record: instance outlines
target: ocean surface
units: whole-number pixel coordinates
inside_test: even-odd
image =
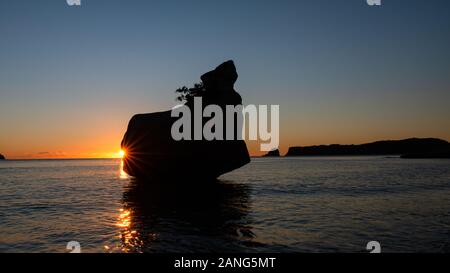
[[[379,241],[382,252],[450,252],[450,160],[417,159],[403,159],[392,157],[301,157],[297,158],[253,158],[249,165],[207,183],[195,181],[179,181],[178,185],[165,183],[166,181],[138,181],[128,177],[120,171],[120,159],[86,160],[40,160],[0,162],[0,252],[68,252],[66,246],[69,241],[78,241],[82,252],[368,252],[365,247],[369,241]]]

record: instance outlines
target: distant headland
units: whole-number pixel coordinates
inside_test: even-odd
[[[337,144],[299,147],[290,147],[286,156],[330,156],[353,155],[399,155],[403,158],[450,158],[450,143],[444,140],[433,138],[408,138],[410,139],[396,140],[386,140],[356,145],[343,145]]]
[[[0,154],[0,160],[5,160],[6,159],[4,155]]]

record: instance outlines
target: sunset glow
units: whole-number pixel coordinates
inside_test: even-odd
[[[127,12],[122,11],[122,5],[112,5],[106,14],[96,14],[106,6],[100,0],[80,8],[70,9],[64,3],[56,5],[51,1],[0,1],[1,18],[0,37],[9,37],[0,43],[0,153],[8,159],[115,158],[123,157],[118,149],[131,117],[138,113],[152,113],[171,109],[176,103],[174,89],[200,80],[199,76],[222,61],[234,59],[239,77],[235,86],[245,105],[280,105],[280,153],[285,154],[291,146],[303,146],[327,144],[361,144],[383,139],[397,139],[434,137],[450,141],[449,115],[450,85],[447,75],[450,41],[442,22],[448,22],[448,5],[431,5],[425,0],[404,6],[400,1],[385,8],[371,8],[363,2],[343,1],[329,9],[323,9],[319,1],[287,1],[282,6],[276,1],[260,2],[257,14],[251,1],[242,1],[238,9],[231,1],[221,5],[223,20],[217,20],[218,15],[210,10],[211,6],[182,0],[175,8],[163,0],[157,10],[149,0],[126,6]],[[187,20],[180,29],[169,18],[182,17],[186,14],[203,14],[202,20]],[[249,151],[252,156],[262,155],[258,141],[247,141]],[[188,37],[195,37],[202,32],[202,42],[183,43]],[[419,10],[428,10],[419,21],[413,6]],[[68,32],[66,25],[77,26]],[[86,46],[79,46],[80,40],[84,40]],[[25,15],[23,10],[34,11]]]

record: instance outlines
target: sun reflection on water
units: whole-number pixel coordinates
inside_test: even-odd
[[[119,237],[121,241],[121,245],[118,247],[118,251],[123,252],[141,252],[143,244],[142,240],[141,240],[138,232],[132,228],[132,211],[129,209],[125,209],[121,208],[119,211],[119,215],[117,221],[115,225],[120,229],[120,233]],[[104,246],[106,251],[110,251],[110,246]]]
[[[130,226],[130,210],[128,210],[120,209],[119,221],[116,224],[117,227],[121,227],[125,228]]]
[[[125,179],[129,178],[128,174],[124,171],[124,163],[123,158],[120,163],[119,176],[120,179]]]

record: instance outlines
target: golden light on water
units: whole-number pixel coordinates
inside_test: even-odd
[[[138,232],[132,228],[132,211],[128,209],[119,209],[119,216],[116,225],[120,230],[120,234],[119,239],[120,237],[122,243],[120,249],[121,252],[140,252],[143,245],[143,242],[140,237]],[[108,252],[110,248],[106,246],[105,248]]]
[[[130,226],[130,210],[128,210],[120,209],[120,214],[118,220],[118,221],[116,224],[116,226],[122,228],[126,228]]]
[[[124,164],[123,160],[121,160],[119,174],[119,178],[122,179],[126,179],[128,178],[128,174],[125,172],[123,168],[124,168]]]

